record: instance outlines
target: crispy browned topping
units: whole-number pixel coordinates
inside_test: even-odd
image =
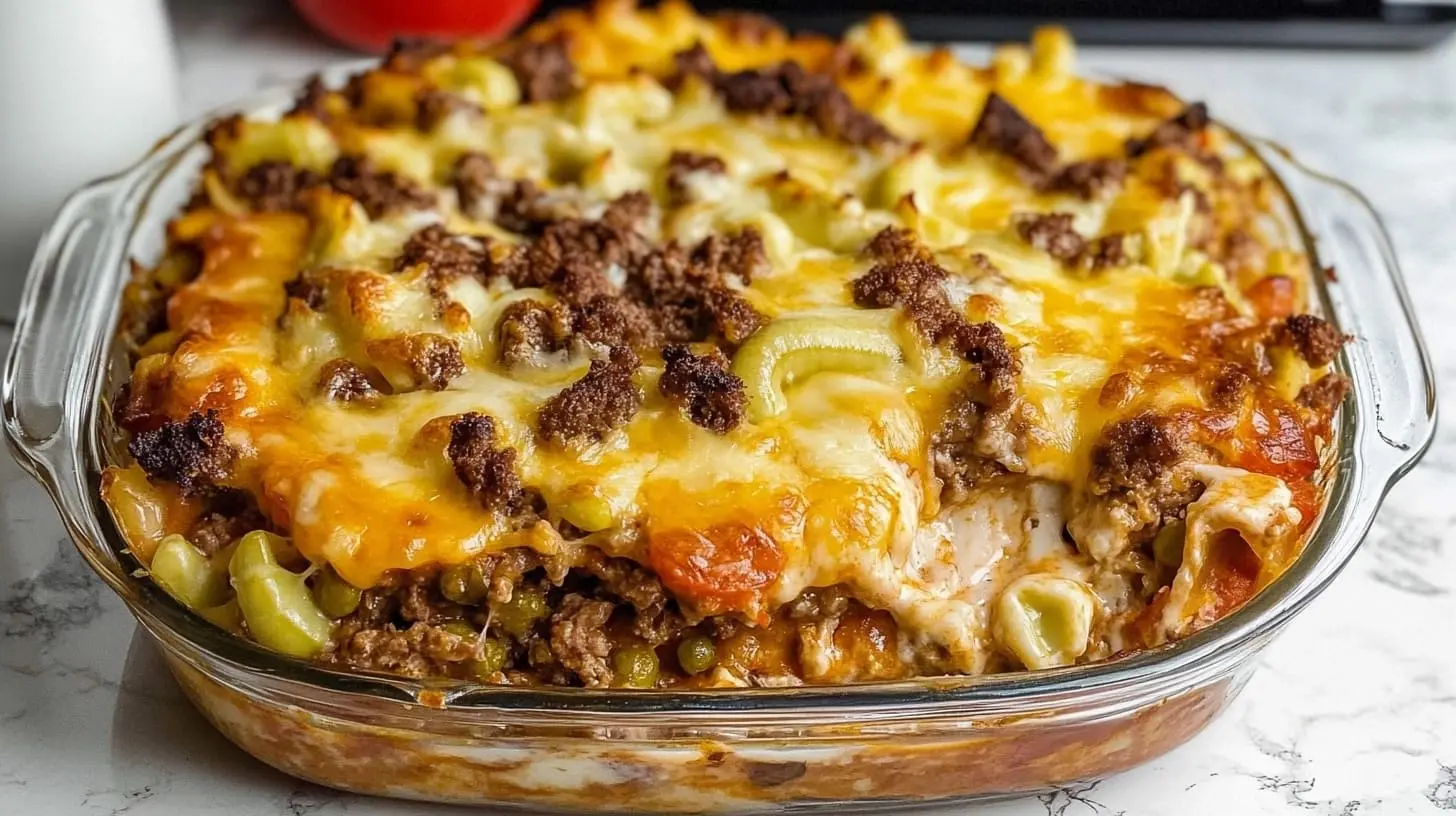
[[[478,115],[484,112],[477,104],[456,94],[433,87],[425,87],[416,93],[414,99],[416,106],[416,127],[423,132],[431,132],[442,122],[457,111],[469,111]]]
[[[1074,263],[1086,249],[1086,241],[1073,227],[1074,215],[1067,213],[1025,213],[1016,215],[1013,222],[1021,238],[1034,248],[1044,252],[1065,264]]]
[[[328,362],[321,369],[318,382],[318,391],[329,400],[347,402],[366,400],[380,395],[386,389],[382,381],[378,382],[356,363],[344,358],[338,358]]]
[[[1008,380],[1020,372],[1020,361],[1007,342],[1004,333],[997,325],[989,321],[977,323],[963,323],[958,326],[952,338],[952,345],[961,356],[978,368],[983,380],[992,385],[992,394],[998,396],[1011,390],[1011,384]]]
[[[510,304],[503,313],[497,326],[500,362],[508,366],[538,364],[542,355],[557,351],[565,347],[572,331],[570,311],[560,303],[549,305],[536,300],[523,300]]]
[[[666,369],[658,382],[661,393],[686,413],[693,423],[718,433],[726,433],[741,423],[746,410],[747,400],[743,381],[729,371],[727,358],[717,348],[702,356],[693,354],[686,345],[674,344],[664,348],[662,354]]]
[[[549,643],[552,654],[561,665],[575,674],[586,687],[608,686],[613,676],[613,671],[607,660],[613,645],[604,628],[617,606],[612,602],[590,599],[580,594],[572,593],[563,597],[559,607],[552,617]]]
[[[908,229],[890,226],[883,229],[872,238],[865,248],[865,252],[871,257],[881,261],[891,261],[932,260],[930,251],[922,244],[914,231]]]
[[[1052,175],[1042,187],[1047,190],[1071,192],[1088,201],[1104,198],[1114,194],[1122,185],[1126,176],[1126,163],[1121,159],[1094,159],[1077,162],[1063,166]]]
[[[1220,365],[1210,390],[1210,402],[1216,408],[1227,410],[1234,408],[1242,403],[1253,379],[1244,368],[1236,363],[1228,362]]]
[[[878,264],[852,283],[853,296],[857,305],[868,308],[887,308],[898,304],[905,309],[922,335],[931,342],[939,342],[952,338],[965,321],[950,303],[941,282],[946,276],[946,271],[932,260],[910,259]]]
[[[492,418],[479,413],[469,412],[453,420],[450,425],[450,440],[446,452],[460,481],[486,510],[494,512],[506,511],[517,504],[522,495],[522,487],[515,465],[516,453],[513,448],[495,448],[495,428]]]
[[[322,181],[318,174],[306,168],[300,168],[288,162],[276,161],[264,161],[250,168],[236,182],[236,192],[259,211],[281,211],[298,210],[302,208],[301,194],[305,190],[318,184]]]
[[[1331,324],[1319,317],[1309,314],[1290,316],[1276,334],[1276,342],[1293,347],[1310,366],[1319,367],[1327,365],[1333,361],[1342,346],[1349,338],[1341,333]]]
[[[524,42],[502,58],[502,62],[513,72],[521,89],[523,101],[529,103],[556,101],[572,94],[576,86],[577,76],[564,39],[559,38],[544,42]]]
[[[151,479],[176,483],[185,496],[225,479],[235,452],[224,438],[224,427],[216,411],[209,410],[206,414],[192,412],[186,420],[165,422],[157,428],[136,433],[127,449]]]
[[[1104,494],[1116,490],[1138,490],[1154,482],[1163,472],[1178,462],[1182,452],[1181,438],[1169,421],[1153,415],[1141,415],[1113,423],[1105,429],[1092,451],[1092,484],[1094,493]]]
[[[767,323],[768,319],[760,313],[744,298],[736,292],[723,286],[715,286],[706,290],[705,307],[712,319],[718,333],[725,342],[733,346],[739,346]]]
[[[1158,148],[1172,148],[1190,151],[1197,150],[1197,135],[1211,123],[1205,103],[1199,102],[1188,106],[1177,115],[1161,123],[1145,138],[1127,140],[1125,151],[1129,157],[1136,157]]]
[[[566,446],[602,439],[612,430],[627,423],[641,405],[642,395],[632,378],[640,362],[636,355],[627,347],[614,347],[608,360],[593,360],[587,374],[554,396],[542,406],[538,419],[538,433],[544,439],[557,445]]]
[[[1343,401],[1350,388],[1350,380],[1342,374],[1332,372],[1317,380],[1304,386],[1297,395],[1296,401],[1313,411],[1322,419],[1328,420]]]
[[[428,387],[435,391],[444,390],[452,379],[464,373],[465,367],[458,346],[454,340],[438,334],[421,333],[369,342],[367,349],[370,356],[380,361],[389,361],[400,365],[407,369],[416,387]]]
[[[397,210],[429,208],[435,204],[434,193],[391,171],[378,171],[367,158],[359,156],[341,156],[332,164],[328,181],[335,190],[358,201],[371,218],[379,218]]]
[[[676,149],[670,156],[666,166],[666,181],[670,202],[675,206],[680,206],[691,201],[693,197],[688,180],[689,175],[697,173],[720,175],[726,174],[727,168],[723,160],[715,156]]]
[[[993,92],[988,96],[980,116],[970,136],[970,143],[979,147],[1000,152],[1035,174],[1046,175],[1055,171],[1058,160],[1056,148],[1049,142],[1041,131],[1004,98]]]
[[[676,55],[677,83],[690,74],[700,77],[722,98],[726,107],[733,112],[802,116],[813,122],[824,135],[855,145],[875,146],[897,142],[897,138],[870,114],[857,109],[829,75],[808,72],[796,62],[787,61],[771,66],[728,73],[720,71],[705,49],[700,44]]]

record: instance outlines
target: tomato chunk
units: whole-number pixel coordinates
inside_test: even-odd
[[[1296,289],[1294,281],[1289,277],[1281,275],[1273,275],[1260,280],[1248,288],[1244,295],[1258,315],[1266,320],[1289,317],[1295,310]]]
[[[762,530],[739,523],[724,523],[703,530],[681,529],[651,535],[649,543],[649,561],[663,583],[676,594],[692,602],[704,613],[711,614],[728,610],[742,611],[755,616],[762,613],[763,593],[779,578],[785,563],[785,556],[773,538]]]

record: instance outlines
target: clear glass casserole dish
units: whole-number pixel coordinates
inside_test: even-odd
[[[689,692],[510,688],[342,672],[282,656],[217,629],[142,578],[98,495],[101,468],[124,453],[105,402],[129,372],[125,354],[113,341],[127,258],[153,259],[162,249],[165,222],[187,196],[202,156],[203,119],[166,138],[137,167],[73,195],[42,242],[29,276],[3,381],[5,429],[16,458],[46,486],[84,557],[152,635],[188,696],[219,730],[250,753],[285,772],[333,787],[380,795],[556,811],[741,811],[767,808],[886,809],[1015,794],[1115,773],[1164,753],[1193,736],[1233,699],[1250,675],[1258,652],[1335,577],[1362,541],[1388,488],[1415,463],[1430,441],[1435,425],[1434,381],[1387,236],[1367,202],[1353,189],[1304,168],[1273,144],[1247,139],[1245,145],[1269,165],[1294,204],[1293,218],[1315,265],[1339,272],[1315,277],[1321,311],[1355,339],[1336,364],[1353,381],[1352,395],[1337,419],[1337,445],[1326,465],[1327,505],[1297,563],[1244,607],[1183,641],[1110,662],[1041,672],[828,687]],[[280,90],[225,111],[267,112],[287,106],[291,94]]]

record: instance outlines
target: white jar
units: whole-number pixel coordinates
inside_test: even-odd
[[[67,194],[91,180],[126,168],[178,123],[178,80],[173,46],[163,0],[0,0],[0,191],[0,318],[13,319],[23,278],[38,237]]]

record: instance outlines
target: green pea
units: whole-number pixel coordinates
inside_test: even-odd
[[[325,568],[317,575],[313,588],[313,597],[320,610],[330,618],[341,618],[351,614],[359,607],[362,595],[361,591],[344,580],[330,568]]]
[[[228,558],[209,559],[180,535],[173,534],[165,537],[154,552],[149,569],[152,579],[177,600],[195,611],[225,603],[229,591],[226,572]]]
[[[497,638],[488,638],[480,645],[479,659],[471,661],[466,665],[467,670],[473,678],[484,680],[501,671],[507,661],[509,654],[506,644]]]
[[[631,688],[650,688],[656,685],[659,675],[659,662],[654,650],[647,645],[625,645],[613,653],[613,663],[616,676],[616,685]]]
[[[488,592],[488,586],[479,565],[468,563],[454,565],[446,569],[441,575],[439,583],[441,594],[452,602],[464,605],[475,605],[484,600]]]
[[[549,614],[545,594],[539,589],[532,587],[521,587],[516,590],[509,602],[493,605],[493,619],[502,630],[518,638],[523,637],[530,632],[536,622]]]
[[[717,662],[716,646],[711,638],[699,635],[695,635],[684,638],[678,645],[677,654],[679,662],[684,671],[690,674],[700,674],[711,669]]]
[[[445,623],[441,626],[443,630],[459,637],[473,639],[479,635],[477,631],[469,622],[462,620],[452,620]]]

